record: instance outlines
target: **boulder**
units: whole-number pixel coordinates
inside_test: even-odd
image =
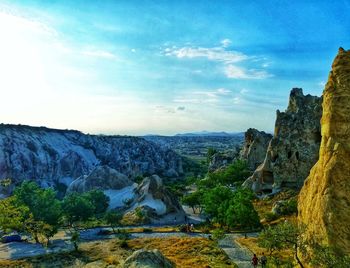
[[[319,243],[324,243],[334,248],[339,252],[350,254],[350,161],[350,54],[350,50],[346,51],[340,47],[339,52],[334,61],[332,67],[328,80],[323,93],[323,113],[321,123],[322,138],[319,156],[319,159],[312,169],[299,195],[298,218],[301,224],[306,225],[306,232],[305,239],[311,239]]]
[[[163,256],[161,252],[157,249],[153,250],[145,250],[141,249],[136,251],[130,256],[127,258],[122,266],[122,268],[172,268],[176,266],[170,261],[170,260]]]
[[[253,171],[263,162],[265,157],[267,148],[269,143],[272,138],[272,135],[258,130],[253,128],[249,128],[245,133],[245,139],[243,147],[240,153],[240,158],[247,161],[248,168]]]
[[[234,150],[222,152],[218,152],[213,155],[210,159],[209,165],[208,166],[208,170],[209,172],[213,172],[217,170],[219,170],[226,167],[231,164],[237,159],[239,155],[239,151],[238,148],[235,148]]]
[[[283,188],[300,189],[310,170],[317,160],[321,138],[320,125],[320,120],[322,112],[321,104],[322,98],[316,96],[304,95],[302,89],[298,88],[293,88],[290,94],[288,109],[284,112],[277,111],[277,115],[273,137],[270,142],[263,163],[256,169],[251,177],[247,179],[243,186],[251,188],[256,192],[276,192]]]
[[[135,189],[136,201],[135,207],[147,206],[154,209],[159,216],[163,216],[167,214],[172,214],[177,215],[180,217],[184,217],[185,214],[182,207],[178,201],[177,197],[167,190],[163,183],[162,179],[158,175],[154,175],[144,179],[139,186]]]
[[[119,190],[126,187],[133,185],[133,183],[128,177],[113,169],[107,166],[99,166],[93,170],[90,174],[86,176],[82,176],[72,182],[68,187],[67,192],[80,192],[80,193],[88,191],[95,189],[106,190]]]

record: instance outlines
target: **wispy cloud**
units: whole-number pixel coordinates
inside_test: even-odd
[[[248,69],[242,68],[244,67],[239,67],[235,65],[230,64],[230,65],[225,66],[224,72],[228,78],[239,79],[265,79],[273,76],[273,75],[264,70]]]
[[[225,46],[225,48],[230,46],[232,42],[231,41],[230,39],[224,39],[219,43],[221,43],[224,48]]]
[[[265,57],[249,56],[242,52],[228,49],[232,42],[228,39],[223,39],[221,42],[222,46],[216,47],[195,47],[187,46],[179,48],[175,46],[165,48],[163,51],[163,54],[170,57],[175,57],[179,59],[205,59],[209,61],[216,62],[223,65],[224,74],[227,78],[234,79],[264,79],[274,76],[270,74],[266,69],[269,65]],[[248,68],[242,67],[248,65],[259,65],[255,68]]]
[[[221,62],[230,63],[239,62],[248,59],[248,56],[240,52],[236,51],[228,51],[223,47],[203,48],[205,47],[187,47],[177,48],[171,47],[173,48],[166,48],[164,51],[166,56],[174,56],[178,58],[187,58],[191,59],[196,58],[205,58],[212,61],[217,61]]]

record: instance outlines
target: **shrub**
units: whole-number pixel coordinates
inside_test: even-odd
[[[219,240],[223,238],[224,238],[225,234],[225,231],[222,229],[216,229],[212,231],[212,235],[215,240]]]
[[[278,215],[274,213],[270,212],[266,212],[264,215],[265,220],[268,222],[274,221],[274,220],[278,219]]]

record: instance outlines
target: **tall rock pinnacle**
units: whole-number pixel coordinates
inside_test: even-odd
[[[321,121],[321,130],[322,138],[319,156],[319,160],[311,170],[299,196],[299,213],[298,218],[301,223],[305,224],[307,229],[306,238],[314,240],[319,243],[324,243],[335,248],[341,252],[350,254],[350,50],[346,51],[341,47],[335,59],[323,94],[323,113]]]

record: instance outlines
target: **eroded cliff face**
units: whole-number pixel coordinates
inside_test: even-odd
[[[130,178],[158,174],[163,177],[177,177],[183,172],[181,158],[174,152],[138,137],[87,135],[77,131],[73,131],[10,125],[0,125],[0,180],[8,178],[12,179],[13,185],[24,180],[35,180],[42,186],[56,186],[60,184],[68,186],[73,180],[81,176],[89,174],[96,166],[105,165],[114,169]],[[0,187],[0,195],[8,195],[14,187]]]
[[[322,112],[321,103],[323,98],[309,95],[304,95],[302,89],[298,88],[293,88],[290,94],[288,109],[284,112],[277,111],[274,135],[269,144],[265,158],[262,164],[255,170],[253,174],[243,185],[247,187],[251,187],[255,192],[264,191],[276,191],[284,187],[300,189],[310,170],[317,160],[321,138],[320,127],[320,120]]]
[[[299,195],[298,220],[307,227],[306,238],[315,240],[320,243],[325,243],[344,253],[350,253],[350,50],[346,51],[340,48],[338,54],[334,60],[327,84],[326,84],[323,96],[323,113],[321,122],[322,138],[318,162],[312,169]]]
[[[264,132],[265,131],[259,131],[253,128],[249,128],[245,133],[245,141],[242,149],[240,153],[240,158],[246,160],[250,170],[255,170],[264,160],[266,153],[267,148],[269,143],[272,138],[272,135]]]

